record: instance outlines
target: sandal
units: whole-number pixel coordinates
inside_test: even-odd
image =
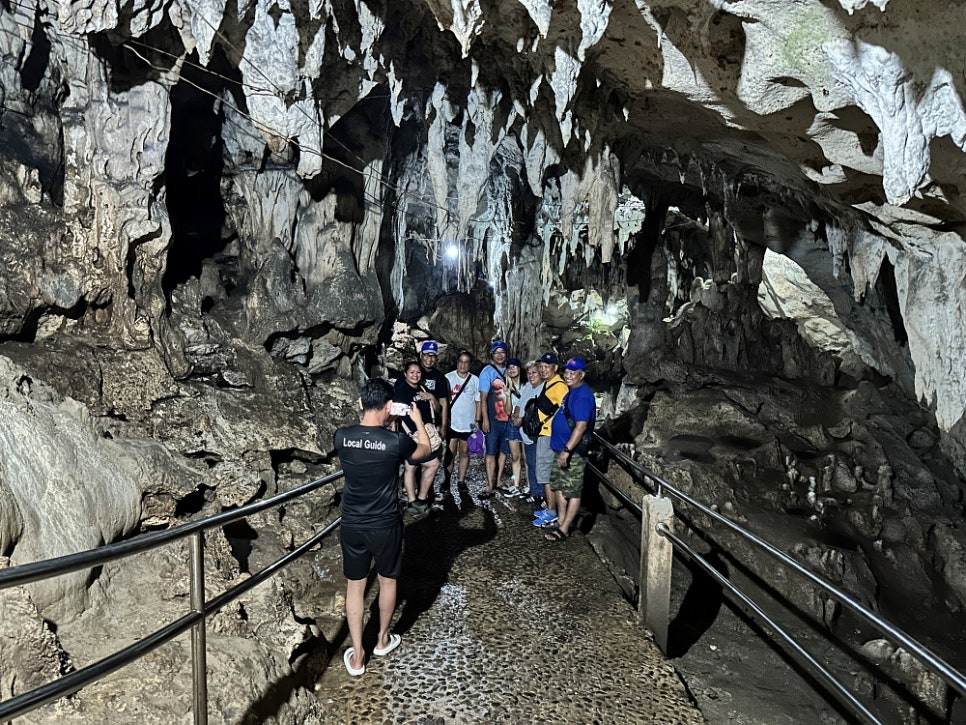
[[[569,534],[565,532],[558,528],[559,529],[554,529],[546,534],[544,538],[549,541],[554,542],[560,542],[564,541],[569,538]]]
[[[504,485],[497,488],[497,491],[508,498],[512,498],[520,495],[518,490],[514,487],[509,487]]]

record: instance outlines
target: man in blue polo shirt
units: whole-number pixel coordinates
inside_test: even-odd
[[[548,501],[548,505],[557,510],[557,527],[546,534],[545,539],[552,541],[562,541],[568,538],[572,532],[572,526],[580,507],[587,452],[581,443],[585,433],[592,430],[596,415],[596,400],[590,388],[584,381],[586,374],[586,365],[583,359],[576,357],[568,360],[564,367],[563,378],[569,390],[553,418],[551,426],[550,446],[556,458],[551,474],[550,487],[554,501]]]
[[[479,388],[481,417],[480,428],[485,436],[485,452],[486,488],[480,492],[479,498],[484,499],[492,496],[498,481],[498,462],[506,435],[509,416],[503,397],[505,378],[505,366],[508,352],[506,342],[498,339],[491,344],[490,362],[479,374]]]

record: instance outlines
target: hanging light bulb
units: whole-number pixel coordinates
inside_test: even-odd
[[[460,253],[458,245],[454,242],[447,243],[445,250],[445,255],[446,259],[452,262],[456,262],[459,259]]]

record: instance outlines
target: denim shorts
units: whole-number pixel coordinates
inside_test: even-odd
[[[513,442],[522,442],[522,438],[519,427],[508,422],[506,430],[506,440]]]
[[[490,420],[490,432],[485,434],[485,452],[487,456],[495,456],[499,454],[504,447],[503,443],[507,438],[507,429],[511,424],[507,421]]]

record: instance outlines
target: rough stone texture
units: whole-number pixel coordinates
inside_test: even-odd
[[[642,432],[628,451],[646,467],[681,490],[762,537],[916,638],[958,668],[963,667],[960,637],[949,637],[962,610],[961,483],[948,481],[949,463],[934,444],[913,451],[911,442],[930,440],[926,413],[865,381],[853,389],[807,388],[783,382],[748,384],[744,381],[711,376],[698,390],[679,385],[651,396]],[[885,684],[872,672],[861,673],[861,645],[878,631],[738,536],[681,502],[678,510],[698,533],[690,542],[782,623],[791,626],[834,672],[862,682],[863,699],[889,718],[948,717],[944,691],[913,665],[891,671],[900,687]],[[725,606],[717,587],[693,567],[681,566],[674,610],[679,618],[671,636],[683,672],[709,719],[721,718],[729,707],[743,713],[749,692],[726,687],[720,673],[741,659],[766,657],[748,637],[741,611]],[[595,543],[629,593],[635,593],[636,539],[623,530],[637,521],[612,496],[603,496],[611,524],[592,533]],[[619,475],[615,476],[634,498],[641,496],[641,485]],[[757,665],[741,679],[755,682],[762,673]],[[827,631],[838,644],[831,646],[811,628]],[[796,687],[788,682],[773,685],[780,693]]]
[[[75,401],[63,398],[5,358],[0,358],[0,374],[3,380],[3,459],[0,465],[0,483],[6,491],[4,498],[13,505],[3,513],[6,520],[13,520],[14,538],[0,542],[0,550],[7,551],[14,565],[92,548],[129,533],[138,525],[140,514],[139,464],[133,452],[118,443],[97,437],[88,411]],[[89,573],[83,571],[28,585],[37,607],[54,621],[78,615],[89,603]]]
[[[0,677],[0,698],[5,700],[18,693],[44,684],[60,675],[67,659],[55,635],[41,616],[25,588],[17,587],[0,592],[0,606],[4,614],[0,624]],[[10,560],[3,556],[0,560],[0,567],[7,568]]]
[[[961,285],[943,270],[961,267],[962,238],[943,224],[960,218],[964,204],[958,180],[966,129],[960,90],[944,59],[958,48],[954,32],[964,10],[938,4],[745,1],[723,5],[687,0],[673,2],[462,5],[413,2],[390,5],[336,1],[308,6],[257,2],[242,16],[226,16],[226,4],[179,5],[168,14],[141,2],[119,10],[96,4],[79,14],[62,4],[48,17],[49,49],[33,36],[34,5],[22,2],[4,12],[4,107],[37,119],[32,127],[11,118],[7,188],[32,204],[27,213],[50,222],[44,200],[63,198],[66,228],[30,245],[42,249],[59,239],[58,265],[9,281],[8,317],[64,327],[63,312],[108,304],[116,333],[140,340],[153,329],[173,366],[179,354],[164,315],[174,253],[203,259],[219,247],[217,225],[202,231],[164,203],[198,184],[223,185],[224,217],[239,239],[233,257],[247,279],[241,335],[257,345],[279,334],[318,337],[330,326],[376,330],[383,318],[380,296],[407,310],[413,297],[435,300],[453,287],[425,291],[406,279],[410,263],[401,245],[380,261],[387,229],[424,246],[433,266],[449,242],[461,246],[460,270],[448,283],[469,290],[480,269],[495,287],[497,327],[521,347],[533,347],[536,337],[515,316],[530,317],[536,297],[520,297],[528,282],[505,271],[525,259],[520,245],[535,242],[544,252],[536,288],[548,293],[570,259],[610,261],[627,251],[625,186],[649,208],[664,198],[698,221],[719,212],[745,243],[766,245],[793,258],[830,298],[841,323],[855,336],[861,358],[934,407],[944,434],[952,432],[966,409],[966,389],[949,364],[963,349]],[[208,114],[200,137],[183,139],[180,120],[187,112]],[[171,137],[187,144],[184,170],[163,156]],[[157,49],[166,30],[184,45]],[[719,260],[695,276],[717,279]],[[238,76],[240,91],[224,81],[226,71]],[[85,34],[105,40],[96,53]],[[64,138],[60,166],[54,137]],[[368,106],[382,97],[383,116]],[[896,272],[880,277],[884,261]]]
[[[921,596],[937,571],[951,607],[963,607],[962,538],[951,521],[961,512],[966,453],[963,298],[963,152],[966,135],[959,68],[964,7],[939,2],[707,0],[459,2],[366,0],[126,3],[21,0],[0,5],[0,335],[4,354],[35,383],[34,392],[10,388],[0,499],[0,551],[17,562],[90,545],[241,503],[325,471],[334,427],[355,418],[354,387],[359,377],[391,367],[399,351],[386,351],[398,323],[484,357],[491,338],[501,336],[521,355],[547,349],[586,356],[596,379],[635,388],[640,407],[624,401],[625,439],[639,436],[649,405],[656,409],[648,441],[690,462],[719,455],[723,429],[706,430],[702,408],[689,413],[682,439],[659,425],[669,406],[659,391],[700,389],[724,376],[745,376],[713,411],[755,441],[777,420],[784,433],[764,447],[728,442],[733,468],[771,471],[744,492],[694,470],[680,475],[740,517],[758,500],[777,513],[770,522],[781,531],[786,517],[839,524],[871,543],[873,553],[826,556],[792,526],[802,556],[864,590],[875,580],[908,578],[906,591]],[[40,541],[32,512],[59,509],[13,492],[45,488],[49,479],[30,469],[37,433],[50,434],[41,469],[68,485],[79,540],[60,546],[71,527]],[[842,386],[829,403],[835,416],[789,423],[776,410],[802,404],[780,379]],[[272,545],[290,546],[326,515],[331,500],[265,519]],[[235,534],[216,545],[225,580],[270,557],[257,544],[246,557]],[[780,288],[763,270],[765,248],[797,263],[808,283]],[[107,580],[89,586],[74,576],[61,605],[76,614]],[[125,490],[117,518],[92,508],[89,490]],[[817,308],[822,324],[849,339],[816,352]],[[291,648],[301,630],[281,616],[273,647]],[[759,306],[762,287],[779,296],[783,319],[768,319]],[[922,407],[890,412],[882,397],[916,398]],[[283,671],[291,651],[272,653],[262,671]],[[876,418],[875,423],[837,414],[846,407]],[[879,604],[896,606],[883,586]]]
[[[443,509],[408,525],[399,611],[393,628],[403,636],[400,648],[385,658],[370,656],[365,676],[350,679],[341,662],[343,646],[336,649],[316,686],[316,696],[325,708],[324,723],[380,722],[386,720],[429,722],[496,722],[500,723],[619,722],[703,723],[703,715],[690,703],[687,691],[648,633],[636,623],[636,612],[629,606],[581,533],[561,545],[545,541],[541,532],[530,525],[529,504],[500,498],[481,503],[475,496],[483,479],[482,465],[472,466],[469,493],[457,494]],[[370,627],[364,640],[370,649],[374,630]]]

